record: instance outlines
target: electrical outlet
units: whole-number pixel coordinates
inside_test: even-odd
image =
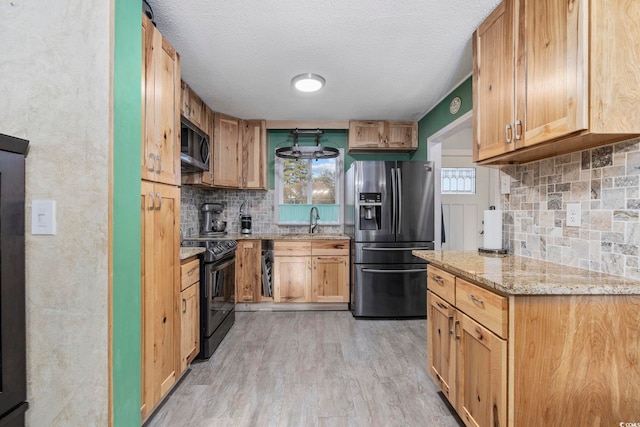
[[[572,226],[579,227],[581,224],[581,207],[580,203],[567,203],[566,215],[566,226]]]

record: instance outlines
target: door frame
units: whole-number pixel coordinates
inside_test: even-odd
[[[434,236],[435,250],[441,250],[442,246],[441,241],[442,215],[437,213],[442,210],[441,188],[442,148],[442,142],[447,138],[465,128],[472,126],[473,110],[469,111],[435,133],[427,138],[427,143],[428,159],[434,162],[435,171],[434,190],[434,224],[435,232]],[[489,167],[489,206],[499,206],[499,167]]]

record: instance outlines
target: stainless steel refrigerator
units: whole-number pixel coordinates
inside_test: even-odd
[[[352,252],[351,293],[350,307],[355,317],[380,318],[410,318],[426,316],[426,262],[412,255],[411,251],[415,249],[434,249],[434,179],[433,162],[413,161],[355,161],[347,172],[345,182],[345,233],[352,238]]]

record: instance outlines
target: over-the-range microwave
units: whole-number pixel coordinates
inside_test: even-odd
[[[209,171],[210,142],[208,135],[201,130],[185,117],[181,116],[181,167],[184,172],[188,172]]]

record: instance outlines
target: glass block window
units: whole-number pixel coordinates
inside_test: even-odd
[[[476,168],[441,168],[441,194],[476,194]]]

